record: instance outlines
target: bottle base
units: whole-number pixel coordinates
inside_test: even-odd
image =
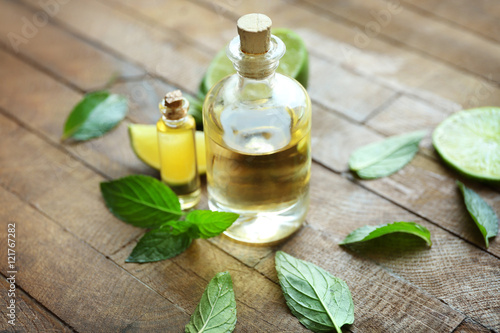
[[[300,228],[305,220],[309,202],[307,194],[287,207],[278,211],[259,211],[239,210],[224,206],[210,198],[208,202],[210,210],[227,211],[236,213],[241,215],[233,224],[233,225],[224,232],[225,235],[239,242],[263,245],[269,245],[284,240],[290,236]]]
[[[191,208],[195,206],[200,202],[201,191],[202,190],[198,189],[197,190],[191,193],[183,195],[178,195],[178,197],[181,207],[182,210],[186,210]]]

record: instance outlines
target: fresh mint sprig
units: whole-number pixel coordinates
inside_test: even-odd
[[[186,213],[181,210],[179,200],[175,194],[169,187],[153,177],[141,175],[133,175],[107,182],[102,182],[100,186],[102,195],[109,210],[119,219],[134,226],[153,229],[145,234],[139,241],[126,261],[131,262],[149,262],[167,259],[175,256],[186,250],[194,239],[215,237],[228,228],[240,215],[228,212],[218,212],[207,210],[194,210]]]

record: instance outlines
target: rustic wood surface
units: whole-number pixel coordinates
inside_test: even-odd
[[[430,133],[437,124],[457,110],[484,105],[500,105],[500,3],[496,0],[397,1],[244,0],[0,0],[0,216],[1,332],[182,332],[211,278],[219,271],[229,271],[233,277],[238,313],[236,332],[307,332],[285,305],[274,267],[274,252],[281,250],[314,263],[348,282],[355,303],[355,323],[342,328],[347,332],[500,332],[500,241],[492,238],[488,250],[464,206],[454,180],[463,180],[500,213],[500,188],[468,180],[446,167],[432,147]],[[285,243],[270,247],[245,246],[223,237],[195,241],[186,252],[170,260],[145,264],[125,264],[125,259],[144,231],[119,221],[105,207],[99,191],[99,182],[137,173],[159,177],[157,172],[140,162],[130,148],[127,129],[129,123],[154,123],[158,118],[157,104],[164,92],[176,88],[195,94],[206,67],[216,52],[236,34],[235,19],[251,11],[269,14],[275,27],[290,27],[303,37],[310,53],[310,94],[313,104],[311,203],[306,225]],[[86,92],[105,88],[128,96],[130,108],[127,118],[115,129],[101,138],[78,144],[60,143],[63,124],[70,110]],[[414,161],[391,177],[368,181],[357,180],[348,170],[347,162],[351,152],[364,144],[417,129],[429,130]],[[409,236],[388,243],[383,240],[348,249],[337,245],[354,228],[404,220],[418,222],[431,230],[433,245],[430,249]],[[7,223],[16,223],[16,326],[8,324]],[[22,38],[16,45],[11,38],[13,32]],[[206,195],[199,207],[206,208]]]

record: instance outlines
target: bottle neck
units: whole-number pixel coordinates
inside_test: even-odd
[[[271,35],[270,49],[266,53],[260,54],[248,54],[241,51],[240,40],[239,36],[235,37],[229,44],[226,50],[227,55],[233,64],[240,77],[240,81],[245,79],[256,80],[265,80],[272,81],[276,70],[279,64],[280,59],[286,51],[286,48],[284,44],[280,39],[273,35]]]
[[[170,128],[177,128],[182,127],[182,126],[186,121],[188,118],[187,114],[185,117],[179,119],[173,120],[166,118],[168,117],[162,116],[161,119],[163,120],[164,124]]]

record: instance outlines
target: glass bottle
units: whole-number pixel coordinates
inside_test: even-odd
[[[200,200],[200,182],[197,167],[195,137],[196,124],[194,119],[191,115],[187,114],[189,107],[189,102],[182,95],[181,91],[177,90],[172,92],[167,93],[164,99],[160,102],[159,107],[162,116],[157,123],[158,144],[160,157],[160,169],[162,181],[170,187],[177,195],[181,204],[181,209],[189,209],[196,205]]]
[[[263,14],[249,14],[238,19],[238,34],[227,47],[227,55],[238,72],[221,80],[208,93],[203,106],[203,113],[207,160],[207,184],[209,199],[209,207],[213,210],[231,211],[240,214],[240,218],[225,232],[227,236],[246,243],[265,244],[274,243],[289,236],[299,228],[305,219],[309,202],[309,184],[311,163],[310,142],[311,118],[311,104],[306,90],[296,80],[275,72],[281,58],[285,52],[285,45],[279,38],[270,34],[271,20]]]

